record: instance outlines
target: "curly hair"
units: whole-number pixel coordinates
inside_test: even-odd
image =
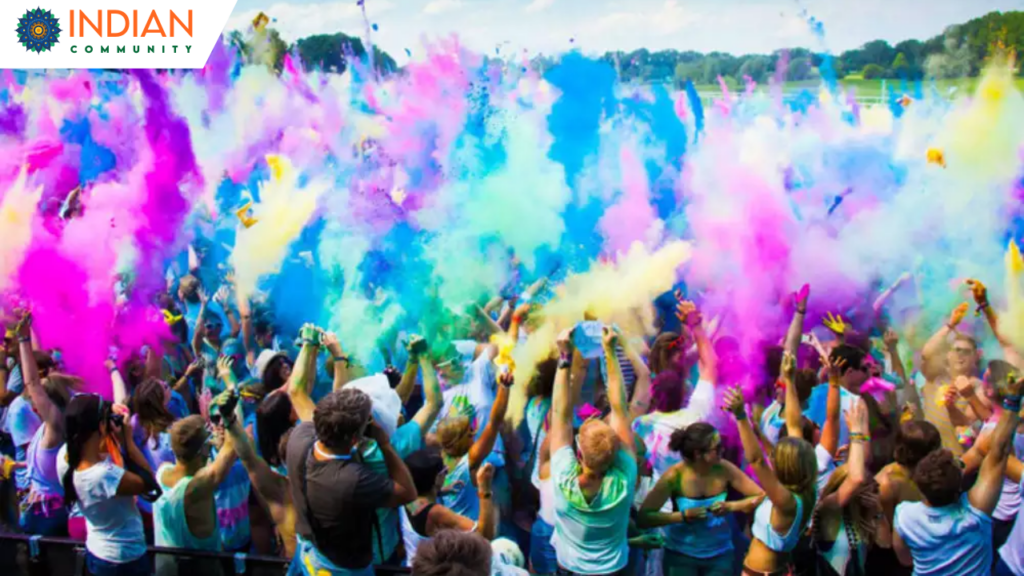
[[[914,470],[913,479],[918,488],[927,500],[928,504],[934,507],[945,506],[956,502],[961,493],[962,471],[956,460],[950,451],[940,448],[929,453],[918,463]]]
[[[345,453],[350,449],[354,441],[361,435],[370,419],[372,411],[372,403],[370,397],[362,391],[352,388],[346,388],[328,394],[317,403],[313,415],[314,426],[318,439],[329,450]]]
[[[478,576],[491,574],[492,551],[491,546],[482,536],[475,533],[467,533],[450,530],[446,530],[438,533],[432,538],[421,543],[416,550],[416,555],[412,563],[412,576]]]

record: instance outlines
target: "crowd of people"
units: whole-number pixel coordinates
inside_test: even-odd
[[[372,575],[375,565],[407,566],[418,576],[506,574],[713,576],[907,574],[1024,576],[1024,521],[1019,521],[1024,443],[1020,420],[1024,359],[1002,334],[984,284],[970,280],[967,287],[1004,357],[983,360],[976,337],[959,331],[969,307],[959,305],[909,364],[900,355],[899,336],[882,315],[865,327],[828,317],[830,340],[806,322],[808,289],[793,295],[793,319],[782,341],[766,343],[755,368],[728,332],[677,293],[672,312],[657,314],[651,333],[629,333],[589,316],[562,330],[546,359],[533,367],[523,403],[512,402],[515,372],[500,342],[520,342],[540,325],[537,299],[508,294],[471,308],[455,339],[437,347],[434,335],[408,336],[385,356],[406,366],[369,374],[333,334],[307,324],[296,335],[281,333],[264,300],[237,297],[228,274],[219,285],[203,285],[194,270],[175,281],[160,303],[174,339],[109,361],[110,383],[89,383],[62,371],[61,351],[40,348],[28,309],[12,314],[0,355],[5,530],[84,540],[89,574],[102,575],[206,573],[183,558],[151,558],[146,546],[279,555],[291,560],[291,574]]]

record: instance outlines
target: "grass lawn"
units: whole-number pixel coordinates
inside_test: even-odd
[[[897,80],[866,80],[859,76],[849,76],[839,81],[840,85],[847,89],[853,89],[857,97],[872,98],[882,97],[883,85],[889,94],[913,93],[918,89],[914,83]],[[941,95],[960,95],[973,93],[980,78],[964,78],[959,79],[927,81],[921,84],[921,91],[927,95],[931,91],[933,86]],[[785,82],[784,87],[784,92],[795,92],[805,89],[815,90],[821,85],[816,80],[805,82]],[[721,94],[721,89],[718,84],[696,85],[697,91],[703,95]],[[1024,78],[1016,78],[1015,85],[1024,94]],[[738,86],[730,83],[729,90],[737,90]]]

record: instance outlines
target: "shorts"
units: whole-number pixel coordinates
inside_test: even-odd
[[[88,572],[91,576],[146,576],[152,573],[152,567],[149,559],[146,554],[135,560],[124,563],[114,563],[99,558],[87,551],[86,554],[86,565]]]
[[[532,574],[554,574],[558,569],[556,553],[551,541],[554,531],[554,527],[538,517],[532,526],[530,543],[529,558]]]
[[[665,548],[663,567],[664,576],[730,576],[733,572],[734,555],[732,550],[720,555],[709,558],[699,558],[676,552]]]

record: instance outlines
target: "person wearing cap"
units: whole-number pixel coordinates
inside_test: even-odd
[[[210,433],[202,416],[194,415],[178,421],[170,429],[172,448],[175,458],[175,464],[165,464],[158,469],[156,478],[163,493],[153,506],[155,541],[158,546],[214,551],[221,550],[219,522],[215,513],[214,492],[226,478],[236,458],[232,439],[228,436],[215,460],[210,461],[211,446]],[[179,561],[175,567],[174,558],[160,557],[157,563],[157,573],[162,575],[184,572],[184,561]]]

